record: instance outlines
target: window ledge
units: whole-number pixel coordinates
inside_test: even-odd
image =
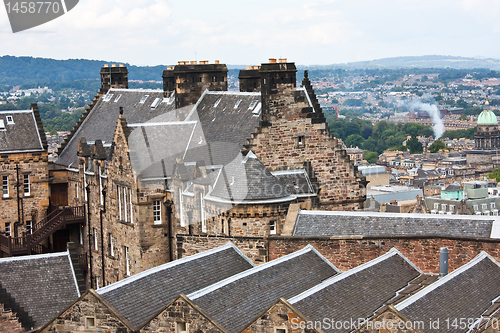
[[[118,222],[124,225],[134,227],[134,224],[130,222],[122,221],[120,221]]]
[[[7,197],[3,196],[2,199],[5,200],[10,200],[14,198],[9,196]]]
[[[155,228],[164,228],[168,227],[168,224],[164,223],[160,224],[153,224],[152,227]]]

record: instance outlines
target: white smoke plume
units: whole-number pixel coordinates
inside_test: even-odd
[[[440,112],[437,106],[433,104],[425,103],[418,101],[412,101],[410,104],[410,108],[416,111],[419,110],[425,111],[431,117],[433,125],[433,129],[435,138],[435,140],[439,139],[444,133],[444,125],[442,120],[440,116]]]

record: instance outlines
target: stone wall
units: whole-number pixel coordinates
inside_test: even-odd
[[[208,332],[206,333],[225,332],[216,325],[199,311],[193,304],[183,297],[179,297],[169,305],[157,316],[141,329],[140,332],[152,332],[156,333],[177,332],[179,323],[186,324],[186,332]]]
[[[262,315],[246,328],[242,333],[276,333],[276,329],[283,329],[287,332],[295,332],[299,333],[306,332],[317,332],[316,330],[307,328],[307,322],[303,320],[296,314],[292,308],[280,300],[276,303]]]
[[[25,153],[2,155],[0,157],[0,176],[8,176],[8,181],[9,193],[8,197],[3,197],[3,192],[0,196],[0,232],[5,231],[5,224],[11,222],[11,233],[14,237],[14,223],[18,221],[17,178],[16,166],[19,165],[19,195],[22,201],[19,205],[19,211],[24,212],[24,222],[31,221],[35,215],[37,220],[44,219],[49,203],[48,168],[48,156],[46,152],[36,152],[32,153]],[[29,195],[24,194],[23,179],[24,175],[29,175],[30,191]],[[25,229],[18,230],[21,232]]]
[[[95,331],[109,333],[125,333],[132,332],[117,315],[101,302],[99,298],[92,292],[88,292],[61,314],[50,322],[40,333],[59,332],[69,332],[84,331],[91,332]],[[96,328],[87,327],[89,324],[87,318],[93,319]]]
[[[0,303],[0,333],[21,333],[26,331],[23,329],[21,324],[16,316],[12,311],[8,310],[5,309],[3,304]]]
[[[335,210],[358,210],[365,197],[365,190],[357,179],[357,171],[345,151],[336,139],[330,136],[326,121],[308,105],[306,98],[302,95],[291,85],[279,85],[277,93],[270,95],[267,107],[263,105],[264,119],[263,126],[259,127],[249,141],[248,149],[253,151],[264,165],[271,171],[300,169],[304,169],[304,162],[310,162],[320,185],[319,199],[322,209]]]
[[[240,237],[218,236],[177,235],[177,245],[176,250],[178,258],[182,258],[227,244],[229,242],[231,242],[245,255],[255,264],[260,264],[268,261],[267,256],[267,243],[264,238],[256,237]]]
[[[349,270],[378,257],[386,253],[393,247],[398,250],[420,269],[427,273],[439,273],[439,253],[441,247],[449,247],[449,268],[450,272],[469,262],[483,250],[500,262],[500,240],[444,238],[420,238],[416,237],[398,238],[345,238],[339,239],[315,238],[269,237],[268,244],[269,261],[299,250],[309,244],[314,247],[334,265],[342,271]]]

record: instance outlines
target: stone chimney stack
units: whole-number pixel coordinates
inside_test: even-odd
[[[175,91],[175,98],[176,108],[180,108],[188,105],[195,104],[206,89],[213,91],[227,91],[227,74],[228,70],[226,64],[220,64],[217,59],[213,65],[206,61],[179,61],[175,67],[168,67],[163,73],[163,88],[165,93],[170,93]]]
[[[260,70],[261,66],[247,66],[245,70],[240,70],[238,79],[239,77],[240,91],[243,92],[261,92],[261,79]]]
[[[293,94],[293,92],[296,88],[296,74],[297,70],[294,63],[288,62],[286,58],[279,59],[279,62],[275,59],[270,58],[268,63],[263,63],[260,68],[263,116],[265,121],[266,118],[274,113],[273,109],[273,105],[278,104],[283,104],[284,100],[278,101],[288,95]]]
[[[111,88],[117,88],[128,89],[128,71],[126,67],[122,64],[117,65],[112,63],[111,65],[105,64],[101,69],[100,73],[101,77],[101,87],[100,91],[103,95]]]

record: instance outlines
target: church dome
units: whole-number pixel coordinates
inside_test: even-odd
[[[483,110],[480,114],[477,120],[477,125],[497,125],[498,123],[497,117],[496,116],[493,111],[489,110]]]

